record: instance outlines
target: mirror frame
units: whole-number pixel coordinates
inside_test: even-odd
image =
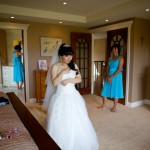
[[[29,24],[24,24],[12,23],[4,22],[0,22],[0,29],[14,29],[23,30],[23,34],[24,46],[24,57],[26,61],[24,61],[25,71],[25,103],[28,99],[29,101],[29,80],[28,76],[29,78],[28,67],[28,56],[27,41],[27,31]]]

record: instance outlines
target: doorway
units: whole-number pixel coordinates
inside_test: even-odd
[[[22,32],[21,30],[11,29],[1,29],[0,32],[0,46],[1,44],[0,51],[1,55],[0,56],[0,61],[1,59],[0,66],[0,76],[1,80],[0,83],[1,87],[1,91],[5,92],[14,92],[24,103],[25,101],[25,93],[24,88],[22,90],[17,90],[17,87],[16,82],[13,81],[14,68],[13,67],[13,58],[14,46],[16,45],[20,45],[22,48],[22,54],[24,50],[23,47]],[[23,62],[23,56],[22,58],[22,64]],[[23,88],[24,86],[24,84],[23,83]]]
[[[120,51],[120,55],[123,56],[124,60],[124,63],[122,71],[123,77],[123,90],[125,94],[126,84],[126,74],[127,62],[126,64],[127,60],[127,38],[128,28],[120,28],[122,29],[112,30],[108,31],[107,34],[107,50],[106,61],[108,61],[108,57],[109,58],[111,54],[110,50],[113,45],[115,44],[119,44],[121,48]],[[118,102],[122,104],[125,104],[125,97],[121,99],[120,98]]]
[[[129,82],[130,66],[130,48],[131,32],[131,28],[133,21],[125,21],[127,22],[115,23],[117,24],[108,25],[101,27],[93,29],[90,29],[90,33],[92,33],[92,37],[93,37],[94,37],[94,35],[100,34],[107,33],[107,31],[119,29],[123,28],[127,28],[128,29],[127,34],[127,59],[126,66],[127,64],[126,73],[126,81],[125,94],[124,92],[125,98],[125,105],[128,106],[129,92]],[[94,80],[92,80],[92,94],[94,90],[93,91],[94,87]],[[92,57],[92,68],[94,68],[93,65],[94,67],[94,61]],[[92,78],[94,74],[94,69],[92,71]],[[92,46],[92,50],[93,50],[94,50],[95,46],[94,48],[94,44]],[[94,42],[94,38],[92,38],[92,42],[93,44]],[[93,55],[93,51],[92,52],[92,56]]]
[[[26,60],[24,63],[25,73],[25,77],[28,77],[28,58],[27,43],[27,29],[29,25],[27,24],[18,24],[14,23],[0,22],[0,30],[20,30],[20,32],[23,32],[22,36],[23,42],[24,56],[24,60]],[[25,103],[29,98],[29,79],[27,78],[25,78],[25,82],[23,83],[25,83],[24,86],[25,84],[24,90]],[[5,89],[3,90],[7,92],[7,90]],[[9,90],[8,92],[10,92]]]
[[[105,64],[106,51],[107,43],[107,34],[105,33],[105,34],[101,35],[103,34],[97,34],[93,36],[93,42],[94,48],[92,56],[93,60],[93,87],[94,87],[93,92],[95,95],[100,96],[101,91],[103,87],[104,74]]]

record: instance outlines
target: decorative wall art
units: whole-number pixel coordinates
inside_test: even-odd
[[[53,54],[56,49],[56,48],[62,44],[62,39],[60,38],[54,38],[42,37],[40,38],[41,46],[41,56],[53,56]]]

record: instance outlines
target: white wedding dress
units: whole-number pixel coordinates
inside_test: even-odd
[[[83,98],[76,89],[74,85],[75,84],[70,83],[65,86],[64,86],[60,83],[57,87],[56,92],[52,97],[48,108],[48,112],[46,121],[46,130],[49,134],[62,150],[98,150],[99,146],[98,140],[95,131],[91,122],[88,116],[84,99]],[[75,78],[76,74],[76,72],[70,69],[69,73],[64,74],[62,78],[62,80],[69,78]]]

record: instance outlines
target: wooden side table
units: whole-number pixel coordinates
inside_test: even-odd
[[[35,70],[36,84],[36,97],[38,102],[39,102],[45,97],[46,87],[46,81],[47,71],[43,70],[37,70],[39,69]]]

